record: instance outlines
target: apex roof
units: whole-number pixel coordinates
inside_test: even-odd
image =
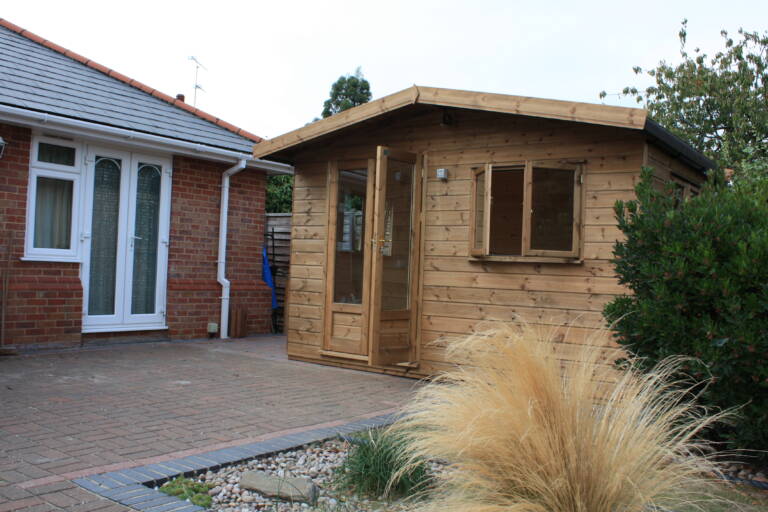
[[[339,130],[395,110],[418,104],[469,109],[609,126],[644,131],[702,170],[714,167],[713,162],[649,118],[645,109],[498,94],[419,86],[415,85],[407,89],[350,109],[274,138],[265,140],[253,147],[254,157],[262,158],[310,141]]]
[[[0,17],[0,104],[92,122],[240,152],[249,153],[254,143],[261,142],[261,138],[205,112],[32,33]]]

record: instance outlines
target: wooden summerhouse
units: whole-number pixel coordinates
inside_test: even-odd
[[[563,358],[594,329],[603,327],[602,306],[625,289],[616,280],[610,261],[613,242],[620,237],[612,208],[617,199],[631,199],[643,165],[652,166],[660,180],[675,180],[683,194],[694,193],[712,162],[651,120],[642,109],[629,108],[415,86],[255,145],[254,156],[295,166],[290,277],[286,317],[289,356],[294,359],[413,376],[429,375],[454,362],[447,359],[441,338],[468,333],[489,322],[523,319],[529,323],[551,325],[559,329]]]

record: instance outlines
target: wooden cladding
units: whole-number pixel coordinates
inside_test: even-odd
[[[562,160],[552,161],[534,161],[488,164],[481,168],[473,169],[472,175],[470,215],[469,254],[475,257],[540,257],[575,259],[581,258],[581,247],[584,203],[581,165]]]
[[[677,175],[695,183],[695,171],[646,143],[641,134],[630,130],[452,108],[452,125],[441,125],[443,111],[420,106],[419,110],[391,112],[387,118],[323,139],[321,143],[303,146],[296,155],[291,284],[289,288],[288,351],[291,358],[400,375],[427,376],[460,362],[450,358],[446,340],[506,322],[524,321],[553,331],[560,341],[557,352],[567,361],[588,336],[604,326],[602,310],[607,301],[630,291],[618,282],[611,260],[613,244],[624,236],[617,228],[613,207],[617,199],[632,200],[642,165],[652,165],[665,181]],[[396,215],[390,215],[392,230],[388,230],[387,198],[383,195],[376,220],[377,234],[366,235],[368,252],[391,260],[378,262],[382,273],[379,291],[405,281],[405,250],[411,251],[409,295],[401,288],[389,311],[378,298],[378,320],[364,319],[363,305],[335,303],[330,285],[337,267],[334,250],[339,239],[354,240],[331,217],[339,218],[338,181],[329,181],[329,176],[338,170],[369,165],[369,185],[373,183],[377,146],[385,141],[390,153],[381,148],[378,165],[393,169],[389,160],[415,163],[411,243],[391,232],[396,228],[407,231]],[[406,185],[407,171],[398,177],[381,175],[380,188]],[[396,214],[405,195],[394,194],[389,204]],[[447,168],[448,180],[439,178],[437,168]],[[365,214],[373,216],[375,198],[366,207]],[[373,288],[374,274],[363,280]],[[558,206],[558,211],[540,211],[548,206]],[[370,325],[379,336],[374,344]],[[558,236],[547,232],[553,226]],[[410,308],[399,308],[405,300]]]

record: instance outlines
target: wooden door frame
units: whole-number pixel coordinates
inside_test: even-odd
[[[375,159],[361,159],[359,160],[332,160],[328,162],[327,191],[326,209],[327,213],[326,260],[325,289],[322,343],[320,353],[323,356],[370,362],[369,320],[371,275],[371,247],[367,238],[370,234],[368,230],[372,220],[373,209],[369,203],[374,201]],[[367,168],[368,174],[366,185],[365,236],[362,242],[363,252],[363,276],[362,305],[334,303],[335,262],[336,252],[336,235],[338,216],[338,189],[339,171],[354,168],[363,168]],[[333,327],[333,315],[338,312],[347,312],[361,315],[361,346],[366,348],[367,355],[355,354],[331,350],[330,345]]]
[[[369,364],[377,366],[392,366],[380,363],[377,359],[377,327],[382,316],[381,305],[381,294],[376,292],[382,285],[383,270],[379,268],[383,259],[379,254],[381,241],[380,237],[384,231],[385,214],[382,210],[386,203],[386,173],[382,172],[379,163],[385,158],[408,162],[413,161],[413,189],[411,193],[411,241],[409,297],[409,361],[397,364],[394,366],[417,367],[419,359],[418,339],[422,270],[421,258],[423,243],[421,229],[423,221],[422,195],[425,188],[421,185],[425,178],[425,157],[422,155],[377,145],[376,156],[374,207],[372,223],[371,256],[371,284],[368,316],[369,326]]]

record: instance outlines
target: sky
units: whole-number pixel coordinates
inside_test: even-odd
[[[736,35],[737,30],[768,31],[768,1],[646,0],[642,2],[571,0],[519,1],[515,0],[307,1],[174,1],[2,0],[0,16],[69,49],[173,96],[182,92],[192,104],[195,80],[195,65],[188,57],[193,56],[207,68],[199,71],[196,107],[267,139],[302,126],[319,116],[333,81],[360,68],[370,82],[374,99],[396,92],[413,84],[566,100],[600,103],[599,92],[618,93],[627,85],[648,86],[649,79],[632,73],[635,64],[649,69],[663,59],[672,64],[680,60],[678,35],[681,19],[688,18],[688,44],[710,54],[722,48],[722,28]],[[610,94],[603,103],[636,107],[633,100]]]

